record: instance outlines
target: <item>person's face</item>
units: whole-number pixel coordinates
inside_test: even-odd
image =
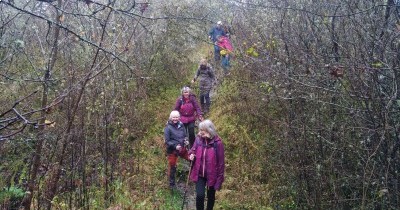
[[[210,138],[211,134],[210,136],[210,132],[209,134],[206,130],[203,129],[200,129],[199,131],[199,135],[203,138]]]
[[[180,119],[180,116],[173,116],[171,119],[171,120],[173,123],[177,123]]]
[[[188,98],[190,93],[188,92],[190,91],[183,91],[183,96],[186,98]]]

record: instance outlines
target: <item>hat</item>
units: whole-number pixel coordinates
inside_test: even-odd
[[[220,21],[217,22],[218,25],[222,25],[222,22]]]

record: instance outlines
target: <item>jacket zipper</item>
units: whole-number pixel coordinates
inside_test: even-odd
[[[203,154],[203,177],[205,177],[205,165],[206,159],[205,161],[206,157],[206,153],[207,147],[205,147]]]

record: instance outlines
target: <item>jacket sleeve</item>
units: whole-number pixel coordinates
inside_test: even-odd
[[[164,130],[164,135],[165,143],[167,147],[167,149],[174,150],[175,150],[175,146],[176,147],[173,142],[170,137],[171,136],[171,132],[167,125]]]
[[[216,173],[217,171],[217,178],[216,182],[214,186],[215,190],[220,190],[223,182],[224,182],[224,177],[225,163],[224,156],[225,158],[224,151],[224,146],[222,142],[220,140],[219,143],[217,145],[217,166]]]
[[[202,112],[196,98],[194,96],[192,99],[192,103],[195,109],[198,116],[202,116]]]
[[[200,69],[198,68],[195,75],[193,80],[196,81],[200,73]]]
[[[179,111],[180,109],[181,103],[180,99],[181,100],[179,97],[176,101],[175,105],[173,110]]]
[[[226,49],[230,52],[234,52],[232,51],[234,50],[231,42],[229,38],[225,38],[226,40],[225,45]]]
[[[200,140],[197,139],[200,137],[196,136],[195,140],[192,147],[189,151],[188,153],[189,155],[192,154],[196,154],[196,150],[198,145],[196,142]]]
[[[209,73],[208,73],[210,78],[213,80],[211,81],[215,80],[215,76],[213,68],[210,66],[209,69]]]
[[[221,35],[223,36],[227,36],[227,33],[224,26],[221,28]]]
[[[212,37],[213,37],[214,31],[214,27],[213,27],[209,30],[208,35]]]

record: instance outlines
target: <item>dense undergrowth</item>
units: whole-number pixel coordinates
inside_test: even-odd
[[[226,148],[226,179],[221,191],[217,193],[216,209],[400,209],[399,189],[400,131],[399,65],[400,54],[398,1],[389,0],[384,5],[373,1],[332,1],[328,4],[322,1],[234,1],[157,0],[150,3],[136,3],[132,1],[95,1],[29,1],[25,3],[0,0],[2,26],[0,36],[0,157],[0,209],[24,208],[41,209],[180,209],[181,195],[168,193],[166,179],[167,162],[164,151],[163,130],[165,123],[182,86],[189,84],[200,58],[206,55],[211,59],[213,47],[206,35],[212,23],[222,20],[230,32],[235,50],[231,75],[221,78],[222,70],[218,68],[218,86],[213,93],[210,118],[215,124]],[[185,169],[181,166],[180,175],[184,176]]]
[[[224,77],[219,76],[219,82],[213,93],[211,111],[208,117],[215,123],[217,130],[225,145],[226,165],[226,177],[222,190],[217,193],[216,209],[296,209],[297,190],[294,182],[296,174],[290,172],[291,168],[282,164],[285,157],[279,152],[285,149],[279,130],[285,120],[285,107],[276,100],[271,99],[267,93],[272,91],[267,84],[252,82],[252,73],[241,67],[240,63],[236,63],[231,70],[231,74]],[[112,137],[114,142],[119,144],[120,150],[118,154],[116,165],[111,173],[114,178],[111,183],[106,183],[104,168],[100,163],[97,167],[100,173],[87,189],[83,192],[81,187],[61,192],[54,198],[52,205],[57,209],[69,209],[77,205],[92,209],[180,209],[182,202],[182,196],[179,192],[171,194],[168,188],[166,175],[167,163],[164,148],[163,129],[182,86],[188,85],[197,67],[197,60],[190,64],[173,66],[180,69],[179,74],[184,76],[179,77],[177,72],[163,71],[145,83],[145,97],[138,98],[132,107],[126,106],[133,112],[126,121],[122,121],[116,128]],[[12,168],[12,173],[21,172],[18,176],[26,176],[27,171],[21,158],[15,167],[2,166],[2,169]],[[28,145],[18,141],[14,141],[17,145],[12,146],[16,154],[26,154]],[[88,198],[84,203],[74,203],[70,200],[79,201],[82,193]],[[192,57],[200,57],[208,52],[206,48]],[[179,164],[178,172],[184,177],[182,166],[184,164]],[[217,75],[222,75],[222,70],[216,66]],[[14,202],[10,196],[2,200],[9,202]],[[192,86],[196,94],[198,94],[198,86]],[[16,159],[13,155],[8,155],[9,160]],[[262,95],[256,94],[261,92],[266,93]]]
[[[211,111],[208,117],[214,122],[225,145],[226,153],[226,180],[221,191],[217,193],[216,209],[267,209],[271,202],[269,181],[275,178],[265,176],[269,169],[268,158],[269,152],[273,153],[274,142],[267,125],[258,123],[268,113],[272,114],[277,111],[274,106],[266,107],[254,101],[259,100],[257,96],[249,96],[245,93],[258,86],[249,84],[243,87],[243,82],[236,79],[243,79],[244,73],[238,68],[233,68],[231,75],[227,76],[216,89],[213,97]],[[166,171],[167,165],[163,145],[163,127],[175,100],[179,93],[179,86],[173,86],[160,93],[150,97],[148,105],[142,107],[149,116],[157,116],[151,118],[151,122],[148,126],[147,135],[135,146],[146,150],[140,153],[143,162],[140,162],[141,168],[137,174],[124,181],[123,186],[129,186],[134,206],[149,209],[179,209],[182,201],[180,195],[171,195],[167,187]],[[215,71],[223,71],[217,67]],[[248,112],[249,108],[255,112]],[[197,89],[194,87],[195,94]]]

